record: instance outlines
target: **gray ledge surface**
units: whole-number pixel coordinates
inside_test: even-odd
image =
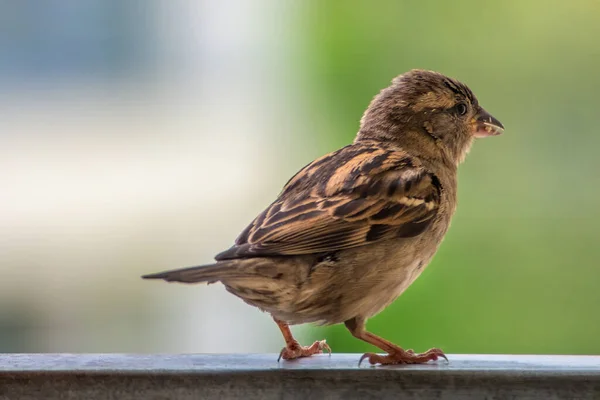
[[[176,355],[90,354],[0,354],[0,399],[182,399],[227,398],[334,399],[338,398],[455,399],[502,399],[506,398],[543,399],[600,399],[600,356],[460,355],[449,355],[449,364],[443,360],[421,365],[374,367],[367,365],[357,366],[360,354],[333,354],[277,363],[277,354],[260,354],[212,355],[200,354]]]

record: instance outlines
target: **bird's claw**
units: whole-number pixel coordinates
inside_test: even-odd
[[[277,361],[279,362],[282,358],[285,360],[291,360],[303,357],[307,357],[311,356],[315,354],[321,354],[325,350],[331,355],[331,350],[330,346],[326,342],[326,340],[319,340],[321,341],[316,341],[310,346],[302,346],[297,342],[293,343],[288,346],[283,348],[280,353]]]
[[[438,358],[444,358],[448,363],[448,359],[442,350],[436,348],[432,348],[426,352],[418,354],[411,350],[401,350],[395,353],[385,355],[381,355],[374,353],[366,353],[361,356],[358,366],[367,358],[371,365],[379,364],[383,365],[402,364],[420,364],[432,361],[438,360]]]

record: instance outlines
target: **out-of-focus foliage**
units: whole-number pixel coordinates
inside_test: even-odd
[[[481,104],[506,125],[504,136],[478,141],[460,170],[459,205],[449,234],[431,265],[400,299],[368,324],[370,330],[402,345],[422,350],[435,346],[452,353],[600,353],[600,314],[594,311],[600,303],[600,291],[595,288],[600,278],[600,231],[600,159],[597,153],[600,143],[597,123],[600,83],[599,24],[600,4],[593,1],[562,2],[478,1],[450,2],[382,2],[372,3],[314,2],[300,20],[315,29],[305,29],[310,57],[312,91],[317,94],[315,112],[325,112],[332,125],[331,149],[351,140],[357,126],[357,119],[373,94],[398,73],[414,67],[438,70],[466,82],[476,92]],[[325,334],[336,351],[361,351],[369,348],[348,335],[342,326],[312,333],[315,338]]]

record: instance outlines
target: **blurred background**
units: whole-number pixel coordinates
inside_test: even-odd
[[[213,255],[230,246],[239,232],[276,196],[289,177],[308,162],[353,140],[360,116],[372,97],[397,75],[412,68],[434,69],[462,80],[472,88],[485,108],[506,125],[504,136],[478,141],[460,170],[459,207],[446,240],[429,268],[395,303],[369,322],[368,329],[405,347],[423,351],[435,345],[450,353],[600,354],[600,243],[600,174],[598,121],[600,78],[600,4],[596,1],[498,1],[494,2],[330,1],[229,0],[225,1],[22,0],[0,3],[0,292],[0,352],[278,352],[284,343],[271,318],[227,293],[221,285],[191,286],[142,281],[141,274],[211,262]],[[375,350],[351,337],[343,326],[327,327],[302,326],[293,328],[304,342],[326,338],[336,353]]]

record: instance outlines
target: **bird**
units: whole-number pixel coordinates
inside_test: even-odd
[[[476,138],[496,136],[504,132],[504,126],[481,106],[469,87],[457,80],[434,71],[414,69],[396,77],[373,98],[360,120],[359,129],[352,143],[317,159],[304,167],[289,180],[275,200],[240,233],[232,247],[216,255],[214,263],[146,275],[142,278],[185,283],[222,283],[228,291],[250,305],[271,314],[286,341],[278,359],[291,360],[332,350],[324,339],[303,347],[291,334],[290,325],[313,323],[328,325],[344,324],[353,336],[382,350],[383,354],[369,352],[362,355],[358,364],[366,360],[373,365],[425,363],[447,357],[441,349],[433,348],[423,353],[407,350],[366,330],[366,321],[388,306],[405,291],[431,261],[449,228],[457,203],[457,171]]]

